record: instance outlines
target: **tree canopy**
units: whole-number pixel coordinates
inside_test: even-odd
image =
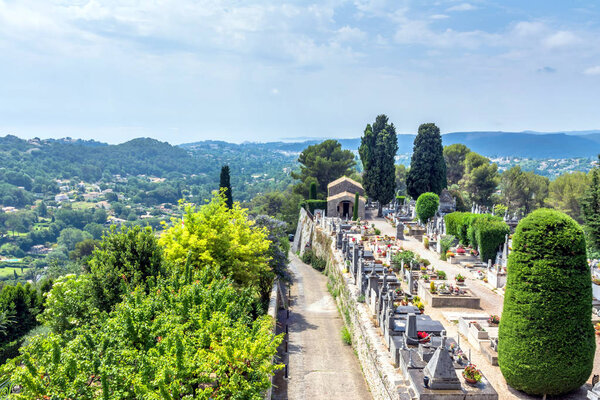
[[[463,177],[465,170],[465,161],[466,157],[471,151],[468,147],[463,144],[451,144],[453,145],[444,146],[443,153],[447,169],[447,185],[458,184]]]
[[[360,157],[362,162],[364,171],[363,176],[363,186],[368,197],[379,202],[379,216],[381,216],[381,211],[382,205],[386,204],[393,200],[395,193],[396,182],[395,175],[395,158],[398,148],[396,132],[394,125],[388,123],[388,117],[383,114],[377,116],[375,122],[372,126],[368,124],[361,139],[361,144],[359,150]]]
[[[434,123],[428,123],[420,126],[416,137],[414,141],[413,153],[411,159],[411,164],[407,179],[407,191],[410,196],[416,199],[423,193],[428,192],[432,192],[439,195],[443,189],[447,187],[446,166],[443,155],[442,139],[439,128]]]
[[[292,178],[302,181],[294,187],[294,192],[300,194],[305,198],[309,198],[310,184],[315,181],[318,186],[317,198],[324,199],[327,195],[327,185],[331,182],[343,176],[350,176],[355,165],[354,154],[349,150],[342,150],[341,144],[335,140],[326,140],[321,143],[309,146],[301,152],[298,158],[300,164],[300,172],[292,172]]]

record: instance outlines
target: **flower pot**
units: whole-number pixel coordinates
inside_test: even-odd
[[[471,385],[476,385],[478,383],[477,380],[470,378],[467,377],[463,375],[464,378],[467,383]]]

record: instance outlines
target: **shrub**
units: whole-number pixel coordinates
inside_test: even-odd
[[[447,235],[459,236],[459,229],[462,224],[463,219],[466,213],[460,212],[454,212],[444,216],[446,231]]]
[[[426,223],[430,218],[434,216],[437,211],[439,207],[439,197],[436,193],[428,192],[420,195],[417,200],[416,205],[416,213],[419,219],[422,223]]]
[[[423,240],[423,244],[425,248],[425,249],[429,249],[429,239],[426,237],[424,237]]]
[[[314,214],[314,211],[317,209],[326,210],[327,208],[327,201],[325,200],[312,200],[312,199],[306,201],[302,203],[302,206],[306,208],[312,213]]]
[[[393,261],[399,265],[403,262],[406,266],[410,267],[410,263],[416,261],[416,256],[412,251],[408,250],[404,250],[397,253],[393,256]]]
[[[360,203],[360,199],[359,194],[357,191],[355,194],[355,197],[353,209],[353,221],[357,221],[359,217],[358,212]]]
[[[561,212],[539,208],[520,222],[513,238],[513,250],[508,259],[508,273],[503,312],[499,330],[499,366],[508,384],[514,388],[533,395],[559,395],[573,390],[585,383],[592,371],[595,351],[594,329],[591,322],[592,293],[590,272],[586,260],[586,245],[582,228],[571,218]]]
[[[483,262],[487,262],[490,259],[494,260],[500,245],[504,243],[506,235],[510,233],[510,227],[503,221],[481,219],[475,222],[474,227],[476,239],[480,250],[480,258]]]
[[[433,281],[431,282],[430,283],[430,292],[433,294],[435,294],[437,291],[435,283]]]
[[[444,260],[445,261],[447,257],[446,258],[446,253],[447,253],[454,242],[455,240],[455,236],[451,235],[445,235],[441,237],[440,242],[441,252],[440,259]]]
[[[303,254],[301,258],[304,263],[310,265],[315,269],[321,272],[325,270],[326,266],[326,260],[323,258],[317,256],[312,249],[306,249]]]
[[[438,279],[443,280],[445,280],[447,277],[446,273],[444,272],[446,271],[439,270],[437,271]]]

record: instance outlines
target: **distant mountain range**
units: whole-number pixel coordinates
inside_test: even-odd
[[[559,132],[551,133],[527,131],[521,132],[484,131],[480,132],[455,132],[442,135],[443,145],[460,143],[464,144],[477,153],[490,157],[556,158],[596,157],[600,152],[600,131]],[[272,142],[260,144],[256,143],[252,144],[274,150],[292,152],[299,152],[309,145],[318,143],[325,139],[314,139],[305,141],[291,142]],[[415,135],[399,134],[398,138],[399,154],[412,153],[413,144]],[[360,138],[355,139],[338,139],[344,149],[357,150],[360,145]]]

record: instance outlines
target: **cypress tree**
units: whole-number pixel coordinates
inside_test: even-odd
[[[368,197],[373,199],[379,202],[378,216],[382,216],[382,206],[388,203],[394,198],[395,190],[395,158],[398,148],[396,132],[394,125],[388,123],[388,117],[384,114],[377,116],[375,123],[372,125],[368,124],[361,139],[361,144],[359,150],[359,154],[364,168],[363,181],[363,185]]]
[[[224,165],[221,170],[220,179],[220,188],[223,192],[225,197],[225,201],[228,208],[232,208],[233,204],[232,192],[231,188],[230,179],[230,170],[228,165]]]
[[[355,196],[353,211],[353,221],[359,220],[358,219],[358,209],[360,200],[358,191],[357,193],[356,191]]]
[[[581,200],[582,215],[585,222],[585,228],[588,234],[590,248],[596,251],[600,250],[600,167],[596,167],[590,172],[591,176],[591,183],[584,196]]]
[[[498,363],[508,385],[532,395],[560,395],[578,388],[585,383],[592,371],[596,345],[591,319],[592,305],[591,275],[587,264],[585,238],[581,227],[571,218],[562,212],[546,209],[540,209],[531,213],[519,223],[512,244],[513,250],[508,259],[508,272],[503,311],[499,329]]]
[[[310,186],[309,199],[310,200],[316,200],[317,198],[317,186],[316,182],[312,182]]]
[[[422,194],[426,192],[432,192],[439,195],[443,189],[447,187],[446,166],[443,154],[442,140],[439,128],[434,123],[429,123],[420,125],[414,144],[410,168],[407,178],[407,193],[416,200]]]

